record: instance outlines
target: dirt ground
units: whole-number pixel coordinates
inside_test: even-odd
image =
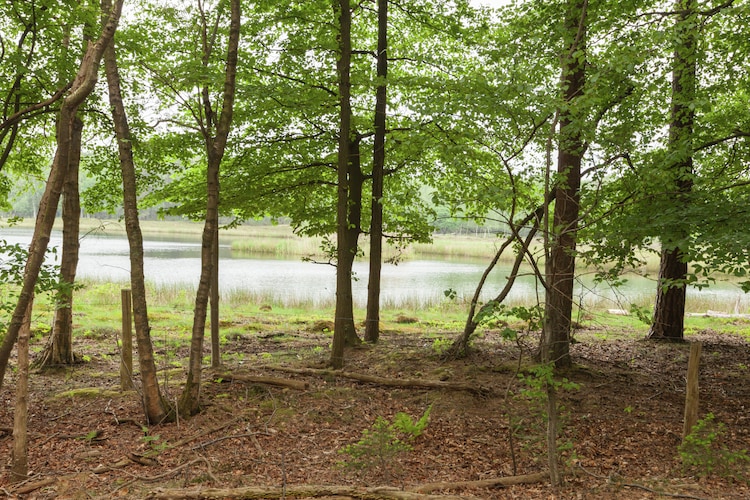
[[[232,380],[230,376],[207,370],[202,394],[203,412],[171,424],[145,426],[137,392],[118,394],[118,357],[109,333],[77,342],[78,352],[88,361],[63,371],[32,374],[30,404],[30,481],[11,486],[7,467],[0,470],[0,494],[15,498],[146,498],[170,488],[189,489],[197,499],[209,497],[208,488],[266,487],[277,489],[263,498],[293,498],[301,485],[339,486],[363,492],[358,498],[377,498],[374,486],[386,485],[406,492],[424,484],[486,480],[546,471],[542,403],[518,377],[519,347],[492,330],[482,333],[468,359],[446,362],[438,356],[431,339],[401,332],[385,332],[379,344],[347,351],[347,371],[396,379],[441,380],[447,384],[464,384],[481,391],[442,388],[392,387],[331,375],[291,373],[266,367],[321,368],[328,355],[329,333],[300,330],[293,333],[240,334],[223,347],[227,373],[294,379],[309,383],[303,390]],[[538,499],[659,498],[750,499],[748,480],[721,473],[704,476],[683,468],[677,450],[681,437],[689,345],[650,342],[597,329],[578,331],[572,353],[577,367],[567,377],[580,387],[560,392],[565,485],[556,490],[543,481],[511,486],[478,488],[459,485],[432,490],[429,495],[489,499]],[[703,343],[700,378],[700,416],[710,413],[726,428],[713,444],[731,453],[750,448],[750,344],[742,337],[705,331],[688,338]],[[410,442],[411,449],[360,470],[341,464],[349,457],[339,450],[359,440],[379,416],[390,420],[400,411],[418,419],[431,405],[430,421],[424,433]],[[0,455],[11,461],[15,374],[10,372],[0,393]],[[174,354],[171,368],[160,375],[167,397],[176,400],[185,373],[176,360],[187,354],[182,346]],[[327,498],[352,498],[330,488],[318,494]],[[529,377],[530,358],[521,358],[521,372]],[[65,393],[83,387],[96,388],[84,394]],[[747,464],[736,467],[747,478]],[[36,489],[24,494],[18,493],[23,486]]]

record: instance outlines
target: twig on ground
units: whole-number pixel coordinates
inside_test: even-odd
[[[632,483],[620,483],[621,486],[629,487],[643,490],[657,495],[670,497],[675,498],[680,498],[696,500],[710,500],[705,498],[691,495],[675,493],[671,493],[653,489],[640,484]]]
[[[653,489],[636,483],[623,483],[621,482],[615,483],[612,476],[603,476],[592,472],[583,467],[579,462],[578,467],[585,473],[591,476],[599,479],[608,481],[609,483],[618,484],[619,486],[628,487],[639,489],[658,495],[676,498],[682,498],[696,500],[709,500],[704,498],[691,495],[675,493],[671,493]]]
[[[139,481],[147,482],[158,481],[174,474],[197,463],[205,463],[207,467],[207,474],[211,481],[218,485],[218,480],[213,474],[209,461],[204,457],[200,457],[156,476],[134,476],[134,479],[119,486],[110,492],[110,495]]]
[[[244,418],[241,416],[210,429],[208,429],[192,436],[188,437],[168,446],[169,449],[173,449],[184,445],[190,442],[198,439],[204,436],[224,429],[242,420]]]
[[[261,432],[253,432],[251,433],[247,433],[223,436],[212,440],[201,443],[190,448],[194,450],[202,449],[207,446],[229,439],[235,438],[250,437],[254,437],[257,435],[270,435],[269,433]]]

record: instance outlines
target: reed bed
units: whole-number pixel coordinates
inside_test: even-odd
[[[231,307],[269,306],[275,309],[286,308],[306,310],[310,311],[334,308],[334,295],[290,297],[279,294],[262,293],[242,288],[229,290],[222,293],[221,301]],[[632,304],[641,308],[652,308],[656,291],[630,294],[626,297],[602,288],[599,292],[590,290],[579,294],[573,299],[577,308],[584,311],[600,311],[610,309],[620,309],[629,310]],[[451,312],[468,311],[471,294],[460,294],[454,299],[447,299],[440,290],[432,296],[425,298],[382,299],[381,308],[385,311],[403,310],[408,311],[433,310]],[[708,311],[736,314],[750,312],[750,296],[738,293],[734,299],[729,300],[724,296],[714,296],[710,294],[689,294],[686,303],[686,311],[696,313],[704,313]],[[177,284],[159,285],[147,283],[147,298],[150,305],[169,307],[177,309],[192,309],[195,299],[195,287]],[[120,303],[121,289],[130,287],[126,282],[117,283],[93,280],[81,281],[83,288],[78,293],[76,300],[93,306],[109,306]],[[514,295],[504,303],[509,307],[534,305],[540,300],[535,294]],[[355,307],[363,310],[366,304],[355,300]]]

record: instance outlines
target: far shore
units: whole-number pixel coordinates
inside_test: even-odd
[[[321,248],[322,238],[296,235],[290,225],[252,224],[246,224],[221,230],[220,237],[225,243],[229,243],[233,251],[251,254],[318,256],[322,255]],[[388,244],[384,246],[384,259],[439,258],[464,258],[489,260],[493,258],[502,239],[496,235],[481,232],[476,234],[434,234],[432,244],[414,243],[400,250]],[[189,235],[199,239],[203,230],[203,222],[181,221],[148,220],[139,222],[144,236]],[[124,220],[89,218],[81,218],[80,234],[89,232],[102,231],[111,234],[126,234]],[[16,227],[33,228],[34,218],[27,218],[17,224]],[[366,256],[368,252],[368,238],[364,235],[360,240],[360,245]],[[510,252],[505,252],[500,261],[508,262],[512,260]],[[54,229],[62,230],[62,221],[59,217],[55,222]],[[0,225],[5,225],[5,220],[0,218]]]

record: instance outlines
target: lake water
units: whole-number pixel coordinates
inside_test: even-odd
[[[329,265],[304,262],[299,259],[282,259],[250,256],[232,252],[226,239],[220,246],[220,287],[222,294],[243,291],[275,299],[286,305],[308,300],[317,305],[331,304],[335,297],[335,269]],[[459,297],[471,297],[487,263],[482,261],[410,260],[394,265],[384,264],[382,272],[382,304],[389,306],[433,304],[445,300],[444,290],[454,289]],[[146,280],[157,285],[183,286],[193,290],[197,287],[200,271],[200,242],[198,238],[165,237],[159,240],[147,239],[144,243]],[[129,247],[124,235],[92,233],[81,238],[78,277],[123,283],[129,283]],[[577,285],[576,298],[589,307],[628,308],[628,303],[650,299],[656,291],[653,280],[633,275],[624,287],[614,291],[605,285],[594,285],[590,278],[583,277]],[[719,283],[707,290],[689,290],[689,295],[716,301],[716,309],[731,311],[739,300],[744,312],[748,299],[735,284]],[[510,298],[514,302],[536,303],[537,287],[533,276],[523,276],[517,280]],[[353,283],[355,302],[362,307],[366,302],[368,267],[366,261],[359,261],[353,266],[357,280]],[[510,271],[510,267],[499,267],[493,271],[484,288],[483,300],[489,299],[500,291]],[[1,228],[0,237],[10,243],[28,244],[32,233],[30,229]],[[61,246],[61,233],[56,231],[52,234],[51,246]]]

